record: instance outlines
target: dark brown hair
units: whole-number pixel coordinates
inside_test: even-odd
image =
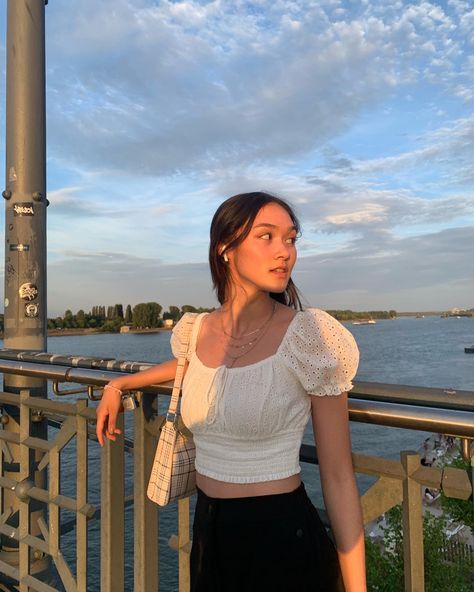
[[[287,202],[280,198],[264,192],[253,192],[234,195],[221,204],[215,213],[211,224],[210,233],[209,262],[213,284],[218,300],[222,304],[228,296],[230,278],[228,265],[223,261],[223,253],[227,250],[237,247],[248,235],[259,211],[268,204],[274,203],[282,207],[289,215],[298,234],[300,230],[300,224],[292,208]],[[281,293],[270,293],[271,297],[275,300],[298,310],[303,309],[296,286],[290,277],[286,290]]]

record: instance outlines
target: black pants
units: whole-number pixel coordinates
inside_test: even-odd
[[[191,592],[344,592],[336,551],[312,503],[302,485],[292,493],[242,498],[222,499],[210,498],[198,489],[193,529],[193,544],[191,554]]]

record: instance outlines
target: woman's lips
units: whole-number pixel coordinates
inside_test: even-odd
[[[271,270],[270,270],[272,274],[276,275],[280,277],[286,277],[288,273],[288,269],[283,267],[279,267]]]

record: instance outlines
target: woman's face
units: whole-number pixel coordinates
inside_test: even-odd
[[[227,252],[231,274],[231,281],[237,286],[244,288],[249,296],[258,292],[271,292],[280,293],[286,289],[297,255],[295,244],[297,233],[290,216],[287,211],[278,204],[270,203],[263,207],[258,213],[255,219],[250,232],[241,244]]]

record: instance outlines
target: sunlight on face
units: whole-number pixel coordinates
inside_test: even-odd
[[[241,244],[229,252],[229,258],[232,282],[237,286],[244,288],[249,295],[259,292],[282,292],[286,289],[297,255],[295,243],[297,238],[297,233],[291,218],[287,211],[278,204],[272,203],[263,207],[256,216],[251,231]]]

